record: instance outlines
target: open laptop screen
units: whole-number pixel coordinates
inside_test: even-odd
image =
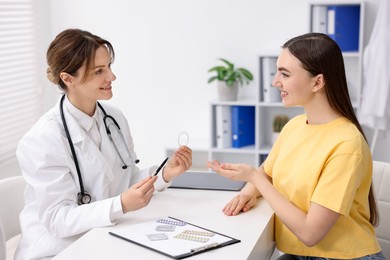
[[[216,173],[204,171],[205,172],[193,171],[188,171],[173,179],[171,186],[169,188],[196,189],[213,190],[236,191],[240,191],[246,182],[233,181],[227,178],[223,177]]]

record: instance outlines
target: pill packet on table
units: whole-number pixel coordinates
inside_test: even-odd
[[[156,233],[154,234],[147,234],[147,237],[150,238],[148,239],[152,241],[167,240],[168,238],[168,236],[166,234],[162,233]]]
[[[171,232],[175,230],[175,226],[171,225],[159,225],[154,229],[157,231],[164,231]]]

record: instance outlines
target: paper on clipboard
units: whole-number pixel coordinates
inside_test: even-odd
[[[172,217],[166,217],[157,220],[130,226],[113,232],[109,232],[109,234],[119,238],[146,248],[172,258],[177,259],[181,259],[222,247],[240,242],[240,240],[189,223]],[[161,224],[173,225],[176,227],[171,231],[160,231],[156,230],[156,227],[163,225]],[[163,234],[168,237],[167,239],[155,240],[150,239],[150,234]],[[189,240],[176,237],[183,237],[183,234],[188,234],[191,239],[194,237],[200,239]],[[172,224],[170,223],[179,222],[179,225]],[[159,221],[163,219],[163,223]]]

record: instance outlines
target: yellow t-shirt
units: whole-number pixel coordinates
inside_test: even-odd
[[[379,252],[381,249],[376,239],[374,227],[369,222],[370,217],[368,195],[372,178],[372,162],[371,153],[365,140],[355,125],[345,118],[340,118],[324,125],[314,125],[306,124],[306,115],[301,115],[290,120],[283,129],[264,164],[265,172],[272,177],[274,187],[286,198],[305,212],[309,210],[310,202],[314,202],[341,214],[338,220],[328,233],[319,243],[312,247],[307,247],[275,216],[275,236],[278,249],[283,252],[298,255],[313,256],[342,259],[355,258]]]

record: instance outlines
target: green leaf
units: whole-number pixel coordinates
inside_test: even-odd
[[[219,78],[216,76],[209,78],[208,83],[210,83]]]
[[[249,80],[253,80],[253,76],[251,72],[250,72],[246,69],[242,68],[240,68],[236,70],[239,70],[242,74],[243,76]]]
[[[215,67],[214,67],[208,70],[208,72],[218,71],[217,72],[219,71],[226,70],[226,68],[222,66],[217,66]]]
[[[228,67],[228,70],[234,70],[234,65],[232,63],[225,59],[221,58],[220,59],[221,61],[225,63]]]

